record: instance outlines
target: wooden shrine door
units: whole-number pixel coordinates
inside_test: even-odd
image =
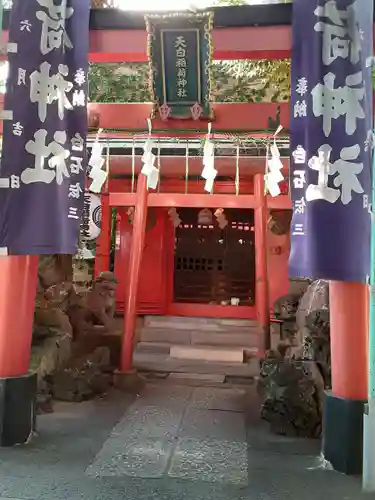
[[[212,212],[212,223],[204,224],[199,223],[199,209],[189,208],[179,208],[178,212],[182,221],[175,234],[174,301],[178,303],[217,304],[229,304],[232,298],[239,299],[239,305],[252,306],[255,302],[255,257],[254,234],[254,210],[229,209],[224,212],[228,221],[228,226],[221,230]]]
[[[168,284],[165,278],[167,261],[166,262],[165,240],[164,234],[165,226],[169,222],[167,212],[161,208],[149,208],[148,214],[144,249],[139,279],[138,302],[137,313],[158,314],[164,314],[166,305],[166,290]],[[130,254],[132,225],[127,214],[126,208],[121,211],[121,221],[118,227],[118,240],[115,259],[115,273],[119,281],[117,293],[117,309],[123,312],[125,298],[127,289],[129,260]]]

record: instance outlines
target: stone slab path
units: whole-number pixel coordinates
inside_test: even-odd
[[[86,470],[86,474],[97,477],[104,476],[127,476],[158,479],[164,477],[217,483],[247,485],[248,478],[247,442],[245,420],[245,391],[233,388],[202,388],[159,384],[149,386],[131,407],[116,426],[93,462]]]
[[[272,435],[260,419],[255,384],[242,385],[240,389],[230,388],[225,383],[219,387],[207,387],[200,376],[193,381],[201,386],[187,385],[185,380],[152,380],[139,397],[112,391],[105,397],[79,404],[56,403],[55,413],[38,416],[38,435],[26,446],[0,449],[0,500],[317,500],[346,500],[375,499],[375,495],[362,495],[360,478],[347,477],[318,467],[319,442]],[[245,421],[247,446],[245,440]]]

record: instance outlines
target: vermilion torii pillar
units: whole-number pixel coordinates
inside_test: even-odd
[[[95,264],[95,277],[98,277],[102,272],[106,272],[110,270],[110,261],[111,239],[111,215],[112,211],[109,202],[109,193],[105,193],[101,195],[101,232],[97,241]]]
[[[326,459],[331,462],[334,468],[342,472],[359,475],[362,471],[363,421],[363,407],[367,399],[368,353],[368,327],[369,293],[368,284],[332,281],[329,283],[330,315],[331,365],[332,390],[326,394],[323,428],[323,452]]]
[[[255,209],[255,236],[256,276],[256,306],[259,324],[262,329],[262,338],[259,347],[259,354],[264,355],[265,351],[270,348],[270,317],[269,294],[268,272],[267,259],[268,248],[267,229],[267,198],[265,192],[264,174],[258,174],[254,176],[254,192],[258,205]]]
[[[147,202],[148,198],[147,179],[145,175],[139,173],[137,184],[137,193],[135,211],[133,221],[132,237],[129,262],[128,277],[128,283],[124,306],[124,329],[121,354],[120,369],[120,374],[127,374],[132,372],[132,365],[137,309],[137,301],[139,278],[142,260],[145,236],[147,217]]]
[[[0,446],[9,446],[26,443],[34,427],[35,411],[36,375],[30,374],[29,370],[37,281],[38,256],[0,256],[0,397]]]

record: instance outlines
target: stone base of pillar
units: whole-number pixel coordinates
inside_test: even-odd
[[[357,475],[362,473],[363,453],[363,417],[365,401],[355,400],[336,397],[329,390],[325,396],[323,423],[323,456],[332,466],[337,471],[349,475]]]
[[[121,391],[133,393],[137,393],[144,387],[146,383],[146,379],[139,374],[136,370],[132,370],[134,371],[124,372],[116,371],[114,374],[114,384],[115,388]]]
[[[24,444],[28,442],[36,426],[36,407],[37,385],[37,374],[31,373],[20,377],[0,378],[0,446],[11,446]]]

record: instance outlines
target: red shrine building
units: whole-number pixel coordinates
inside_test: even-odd
[[[101,232],[96,242],[95,275],[113,268],[119,282],[116,299],[118,312],[123,314],[120,364],[115,378],[124,380],[133,375],[133,357],[139,316],[155,321],[162,332],[168,319],[185,323],[185,332],[191,331],[191,319],[207,318],[207,324],[224,326],[230,335],[241,323],[244,335],[255,336],[253,346],[260,357],[270,346],[270,326],[274,301],[289,292],[288,263],[290,248],[291,201],[288,190],[290,104],[257,102],[216,103],[212,97],[211,60],[273,60],[290,58],[292,49],[292,4],[222,7],[206,12],[144,16],[140,13],[130,14],[116,9],[91,9],[89,60],[93,63],[149,63],[151,103],[89,103],[88,108],[89,133],[87,146],[93,156],[93,143],[100,143],[107,176],[100,189],[101,207]],[[354,454],[358,460],[362,452],[357,445],[362,439],[363,407],[367,397],[368,331],[368,286],[362,283],[330,282],[330,331],[332,367],[332,400],[344,405],[332,409],[327,422],[323,423],[326,442],[346,460]],[[39,255],[14,255],[1,259],[0,379],[9,392],[21,388],[16,399],[24,406],[8,414],[23,415],[25,435],[11,439],[13,443],[26,442],[34,425],[35,375],[29,373],[30,351]],[[270,158],[278,164],[278,184],[272,193],[268,168]],[[7,41],[10,12],[5,12],[3,42]],[[206,337],[207,357],[213,341]],[[193,328],[199,330],[204,321],[196,321]]]
[[[289,225],[291,214],[291,203],[288,192],[289,143],[288,139],[289,103],[239,103],[211,104],[211,116],[197,119],[192,116],[166,118],[154,104],[89,104],[89,123],[95,130],[102,129],[99,139],[108,150],[106,158],[109,177],[102,193],[102,230],[97,242],[95,269],[97,274],[110,268],[112,210],[116,209],[117,214],[114,271],[118,279],[117,307],[134,330],[134,316],[139,315],[250,319],[264,331],[268,330],[274,301],[288,292]],[[213,59],[280,59],[290,56],[290,34],[291,8],[286,6],[251,6],[214,9],[212,36]],[[92,18],[98,26],[105,20],[114,24],[92,32],[92,62],[147,62],[147,34],[143,15],[116,18],[112,12],[94,11]],[[281,194],[275,198],[266,193],[264,179],[267,151],[279,126],[284,128],[276,138],[282,160],[284,181],[281,185]],[[143,146],[148,136],[147,125],[150,116],[152,120],[151,136],[155,144],[154,151],[160,177],[156,189],[146,189],[141,175]],[[212,139],[215,144],[215,168],[217,172],[212,192],[204,192],[205,181],[201,176],[203,167],[202,140],[206,137],[209,123],[212,127]],[[260,334],[257,342],[262,352],[269,342]],[[236,135],[240,141],[239,146],[233,139]]]
[[[290,117],[289,103],[214,103],[203,96],[210,108],[200,116],[198,99],[187,115],[166,116],[164,108],[152,103],[92,103],[88,105],[89,129],[88,147],[92,146],[96,136],[103,145],[108,178],[101,191],[102,229],[96,243],[95,276],[112,267],[119,281],[117,293],[117,309],[125,318],[122,369],[131,368],[136,317],[140,315],[251,320],[260,328],[256,344],[261,354],[269,344],[267,337],[274,300],[288,292],[289,223],[291,216],[291,203],[288,192],[289,144],[288,132]],[[214,60],[279,59],[291,57],[291,5],[261,6],[222,7],[213,9],[207,29],[211,37],[206,49],[206,62]],[[95,63],[150,63],[150,26],[141,12],[128,16],[126,12],[107,8],[92,9],[90,19],[90,62]],[[267,149],[275,139],[279,148],[283,169],[284,182],[280,184],[281,194],[275,198],[267,194],[264,183]],[[141,174],[144,143],[149,136],[148,125],[150,118],[159,180],[156,189],[147,189],[145,176]],[[215,167],[217,174],[210,192],[204,190],[202,145],[210,126],[212,129],[211,139],[215,146]],[[117,213],[115,230],[112,222],[114,209]],[[4,12],[4,25],[8,24],[9,12]],[[6,27],[2,38],[7,39]],[[274,138],[281,126],[283,130]]]

